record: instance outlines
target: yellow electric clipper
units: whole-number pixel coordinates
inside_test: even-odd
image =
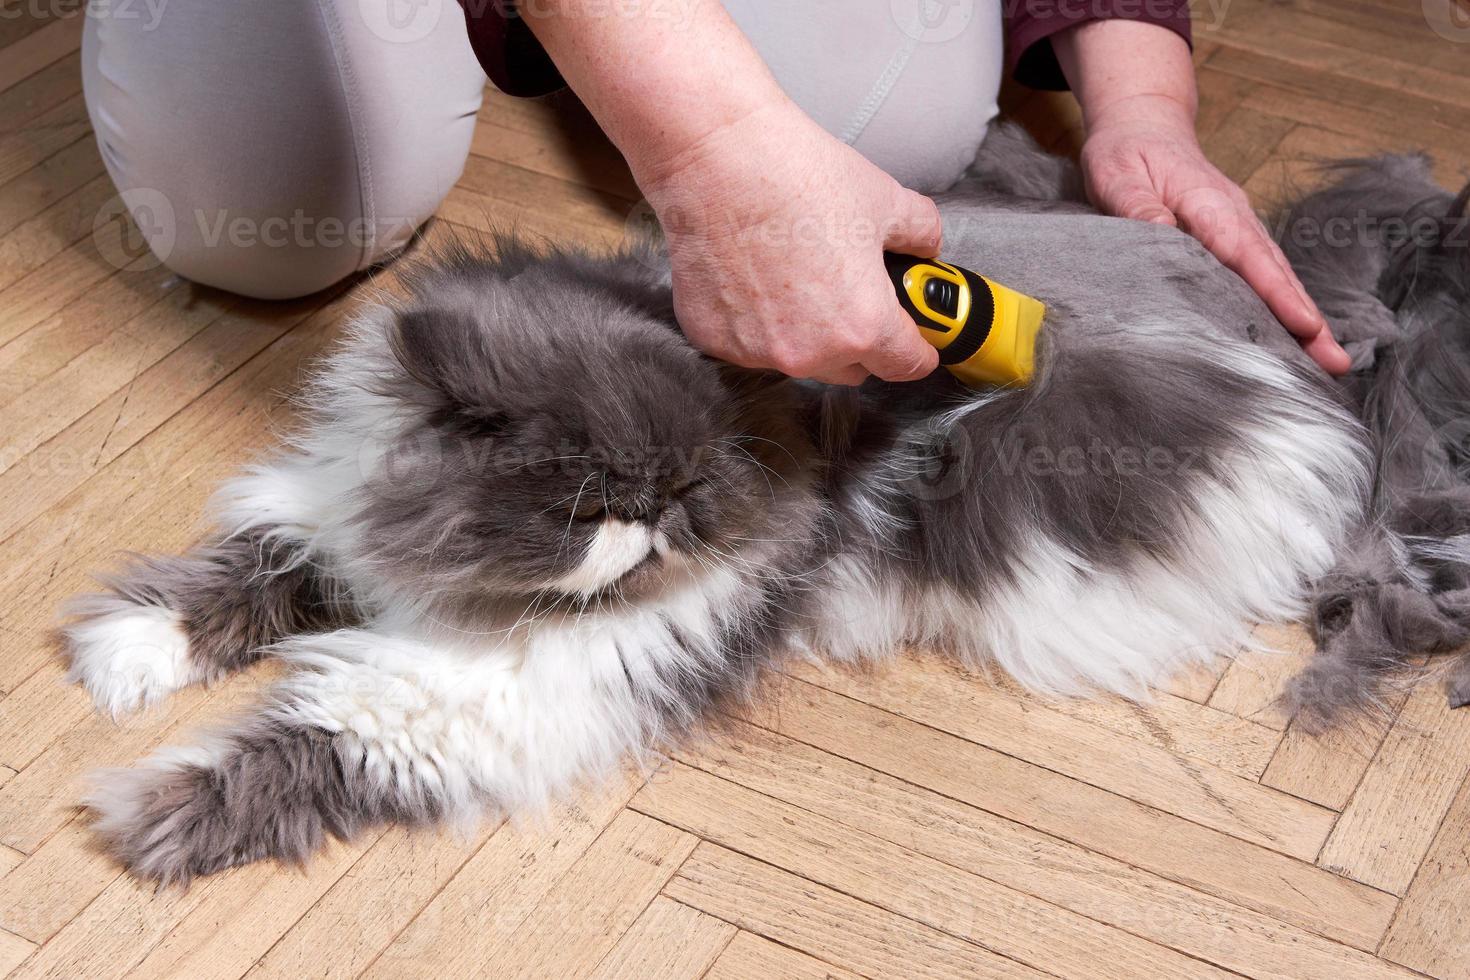
[[[972,387],[1028,385],[1033,375],[1035,346],[1046,308],[1041,302],[960,267],[941,261],[885,252],[885,263],[902,307],[915,319],[925,340],[938,350],[940,362],[960,381]]]

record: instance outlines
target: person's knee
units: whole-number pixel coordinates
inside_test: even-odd
[[[86,101],[107,167],[144,237],[159,259],[185,278],[257,298],[287,298],[316,292],[400,249],[451,189],[468,153],[483,80],[460,23],[446,17],[429,35],[403,42],[375,34],[350,0],[281,6],[267,0],[240,0],[228,16],[211,0],[177,0],[157,30],[146,35],[124,20],[88,18],[83,55]],[[191,79],[186,91],[177,86],[179,77]]]
[[[260,299],[290,299],[320,291],[353,274],[361,265],[362,246],[345,241],[339,244],[330,233],[324,240],[312,229],[349,223],[335,216],[305,220],[303,215],[286,213],[230,214],[227,210],[195,207],[184,201],[174,212],[175,228],[167,229],[154,216],[133,211],[134,220],[155,256],[172,271],[193,282]]]

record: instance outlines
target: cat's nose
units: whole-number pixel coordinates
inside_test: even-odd
[[[634,523],[656,524],[667,503],[667,497],[652,488],[642,488],[636,491],[614,494],[609,501],[608,509],[615,516],[623,520]]]

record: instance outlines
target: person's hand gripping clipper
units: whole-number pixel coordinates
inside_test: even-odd
[[[884,261],[901,305],[914,318],[925,340],[938,350],[940,363],[962,382],[972,387],[1025,386],[1033,377],[1035,348],[1046,307],[1039,301],[958,266],[941,261],[887,252]]]

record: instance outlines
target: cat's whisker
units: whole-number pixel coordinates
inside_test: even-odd
[[[778,471],[754,457],[749,451],[729,440],[716,440],[722,444],[729,444],[764,475],[768,474],[774,476],[789,488],[790,484]],[[726,454],[717,454],[722,458],[731,458]],[[774,498],[774,489],[771,487],[771,494]],[[769,487],[769,476],[767,476],[767,482]]]
[[[527,461],[505,472],[509,474],[532,466],[550,462],[555,462],[579,460],[589,460],[595,458],[589,455],[582,454],[578,455],[568,455],[547,457],[540,459]]]
[[[734,441],[743,442],[763,442],[774,446],[789,457],[796,465],[801,466],[800,461],[787,447],[776,441],[768,438],[752,435],[743,435],[736,438]],[[716,440],[719,442],[728,442],[733,440],[726,439]]]
[[[560,498],[547,507],[537,512],[534,516],[541,516],[553,510],[561,508],[580,494],[580,489]]]
[[[710,472],[706,477],[712,480],[717,480],[724,485],[730,494],[738,496],[741,492],[729,478],[721,474]]]
[[[594,473],[588,475],[580,486],[570,511],[560,547],[557,553],[561,554],[567,552],[570,548],[570,536],[582,495],[586,488],[587,483],[598,474]]]

